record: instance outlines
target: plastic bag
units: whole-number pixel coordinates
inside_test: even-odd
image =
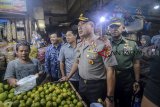
[[[15,88],[15,90],[14,94],[16,95],[27,91],[32,89],[33,88],[37,85],[36,80],[36,78],[39,76],[35,75],[30,75],[26,77],[19,80],[17,83],[18,86]]]
[[[90,107],[102,107],[104,106],[100,103],[92,103],[91,102]]]

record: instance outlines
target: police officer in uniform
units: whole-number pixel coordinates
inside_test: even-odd
[[[114,66],[117,65],[117,62],[114,55],[112,54],[111,53],[111,46],[109,40],[105,40],[102,38],[94,34],[94,23],[87,18],[82,16],[79,17],[78,28],[79,36],[84,38],[82,42],[78,44],[77,48],[75,61],[73,65],[70,73],[68,77],[64,78],[68,80],[73,75],[77,68],[79,69],[80,80],[79,81],[79,92],[85,102],[86,102],[88,106],[90,103],[97,102],[98,98],[101,98],[106,101],[107,107],[113,107],[114,105],[114,97],[115,77],[115,73]]]
[[[125,29],[121,19],[115,18],[112,18],[108,27],[109,32],[111,35],[111,41],[113,52],[116,57],[118,64],[116,67],[116,80],[115,97],[118,107],[131,107],[132,95],[134,91],[135,93],[139,91],[139,84],[140,66],[140,60],[139,62],[140,55],[136,42],[129,40],[125,39],[122,35],[122,33],[124,30]]]

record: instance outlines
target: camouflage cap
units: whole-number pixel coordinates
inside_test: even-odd
[[[111,19],[108,26],[115,25],[122,25],[123,24],[123,20],[119,18],[115,18],[115,17]]]

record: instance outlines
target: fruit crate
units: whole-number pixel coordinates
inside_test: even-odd
[[[68,81],[68,82],[72,89],[76,94],[76,95],[81,102],[83,103],[83,107],[88,107],[84,101],[83,102],[82,98],[77,91],[70,81]],[[54,83],[52,84],[62,83],[64,83],[60,81],[56,81],[51,83]]]
[[[1,83],[0,86],[1,87],[0,100],[1,103],[6,103],[4,104],[8,106],[7,107],[28,107],[88,107],[82,99],[78,92],[76,91],[71,82],[61,82],[57,81],[59,82],[48,82],[44,84],[42,84],[38,86],[33,88],[33,89],[23,93],[17,94],[19,95],[14,95],[14,88],[10,88],[9,85],[6,85]],[[4,92],[1,91],[5,90],[4,91]],[[0,107],[4,107],[2,106],[0,106]],[[3,94],[3,98],[2,96]]]
[[[81,99],[82,102],[84,107],[87,107],[86,103],[82,100],[82,98],[74,87],[70,81],[69,82],[69,83],[72,88],[76,93],[76,94],[80,101]]]

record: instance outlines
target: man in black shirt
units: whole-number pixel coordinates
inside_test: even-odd
[[[152,61],[151,64],[150,74],[149,79],[147,83],[145,88],[143,97],[142,102],[142,103],[141,107],[159,107],[160,105],[160,55],[156,55],[158,56],[154,56]],[[159,51],[160,53],[160,48]]]

